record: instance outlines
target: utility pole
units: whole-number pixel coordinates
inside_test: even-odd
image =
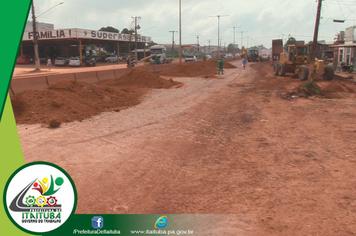
[[[198,55],[198,59],[200,54],[199,49],[199,36],[201,35],[197,35],[197,45]]]
[[[208,40],[209,46],[209,55],[211,53],[210,46],[210,39]]]
[[[235,50],[235,30],[236,28],[240,28],[241,26],[237,27],[230,27],[228,28],[233,28],[233,57],[235,60],[235,53],[236,55]]]
[[[318,34],[320,18],[320,14],[322,5],[322,0],[318,0],[318,3],[317,12],[315,26],[313,42],[312,46],[311,61],[309,68],[310,74],[309,72],[308,83],[313,83],[313,80],[315,76],[315,62],[316,50]]]
[[[34,40],[33,38],[34,45],[35,63],[36,68],[35,71],[40,71],[40,64],[38,50],[37,32],[36,27],[36,19],[35,12],[34,3],[32,0],[32,9],[33,27],[33,34]]]
[[[243,42],[243,32],[249,32],[247,31],[241,31],[241,48],[242,50]]]
[[[33,0],[32,3],[32,8],[33,30],[33,34],[34,40],[33,38],[34,45],[35,63],[35,67],[36,67],[35,71],[40,71],[40,63],[38,50],[38,46],[37,29],[36,18],[37,18],[49,11],[50,10],[62,4],[64,4],[64,2],[62,2],[50,8],[43,12],[39,15],[36,17],[35,13],[34,2]]]
[[[182,48],[181,39],[182,41],[181,32],[181,0],[179,0],[179,63],[182,63]]]
[[[137,17],[132,17],[135,21],[135,64],[137,64],[138,57],[137,54],[137,29],[140,29],[140,26],[138,24],[138,18],[140,21],[141,17],[139,17],[135,16]],[[131,49],[130,50],[131,52]],[[118,56],[119,58],[119,55]]]
[[[217,17],[218,19],[218,58],[220,58],[220,39],[219,41],[220,37],[219,33],[220,29],[219,31],[220,25],[220,17],[224,17],[229,15],[218,15],[216,16],[209,16],[212,17]]]
[[[174,58],[174,33],[177,32],[178,34],[178,31],[170,31],[168,32],[172,33],[172,58]]]

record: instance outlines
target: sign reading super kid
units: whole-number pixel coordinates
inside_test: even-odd
[[[76,207],[77,197],[75,186],[71,178],[63,169],[53,164],[45,162],[35,162],[24,165],[14,172],[7,182],[4,193],[4,207],[10,220],[18,227],[24,231],[30,233],[39,234],[51,231],[62,225],[74,212]]]

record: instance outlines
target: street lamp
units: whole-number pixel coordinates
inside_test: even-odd
[[[36,68],[35,71],[40,71],[40,64],[38,50],[37,32],[36,27],[36,18],[34,5],[34,1],[32,1],[32,9],[33,27],[33,34],[34,40],[33,38],[34,45],[35,63]],[[62,2],[50,8],[44,12],[40,14],[37,18],[41,16],[42,15],[55,7],[56,7],[64,3],[65,2]]]
[[[241,26],[237,27],[230,27],[228,28],[233,28],[233,57],[235,60],[235,30],[236,28],[240,28]]]
[[[50,10],[60,5],[64,4],[64,2],[60,2],[60,3],[48,9],[39,15],[38,14],[37,18],[41,16]]]
[[[241,48],[242,50],[243,37],[243,32],[249,32],[247,31],[241,31]]]
[[[217,17],[218,19],[218,58],[220,58],[220,37],[219,33],[220,35],[219,31],[220,33],[219,27],[220,29],[220,17],[224,17],[229,15],[218,15],[216,16],[209,16],[212,17]]]
[[[179,63],[183,62],[181,61],[182,57],[182,48],[181,39],[182,41],[181,32],[181,0],[179,0]]]

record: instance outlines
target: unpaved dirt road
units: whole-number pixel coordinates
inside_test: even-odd
[[[152,90],[139,105],[122,111],[105,113],[83,121],[65,124],[57,129],[49,129],[36,125],[19,125],[18,129],[26,162],[39,161],[49,161],[63,167],[73,178],[77,188],[79,199],[76,213],[141,214],[237,214],[240,221],[231,227],[230,235],[268,235],[356,235],[356,171],[356,118],[355,85],[349,84],[340,85],[340,99],[297,98],[290,101],[279,98],[276,94],[300,84],[297,79],[275,77],[270,73],[271,67],[266,63],[248,65],[246,71],[240,68],[225,70],[225,75],[215,79],[193,78],[172,78],[176,81],[183,82],[186,86],[176,89]],[[241,61],[231,62],[239,67]],[[330,86],[321,81],[321,87]]]

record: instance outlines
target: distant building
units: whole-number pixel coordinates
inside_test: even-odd
[[[330,59],[334,57],[334,53],[332,48],[330,48],[331,44],[326,43],[325,40],[321,40],[317,42],[316,53],[315,57],[321,60],[325,60],[325,61]],[[312,43],[310,44],[308,44],[308,51],[311,52],[312,50]]]
[[[213,45],[209,45],[207,46],[205,45],[200,48],[202,49],[200,49],[202,54],[206,54],[209,55],[213,54],[217,54],[218,48],[218,46]]]
[[[37,31],[44,30],[54,30],[54,24],[46,23],[42,23],[36,22],[36,25]],[[33,21],[27,21],[25,28],[25,31],[33,31]]]
[[[354,70],[356,70],[356,26],[351,26],[353,27],[346,28],[343,34],[340,34],[344,31],[341,31],[337,41],[332,47],[334,47],[335,48],[334,53],[334,61],[338,63],[340,62],[344,62],[348,65],[352,65],[354,66]],[[343,39],[343,35],[344,37],[344,41],[342,41]]]

